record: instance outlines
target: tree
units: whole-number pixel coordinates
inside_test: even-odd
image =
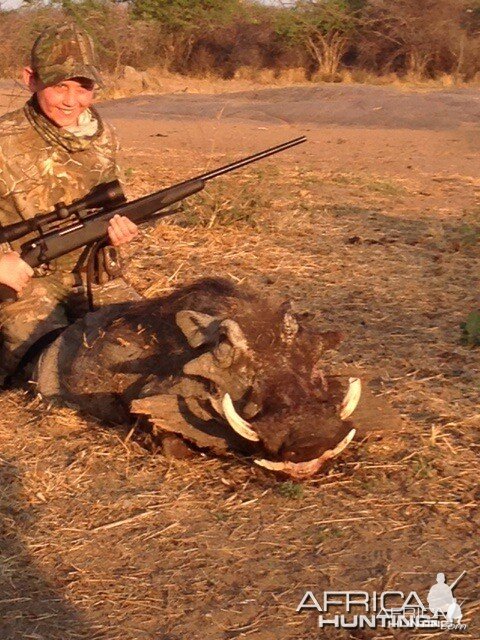
[[[239,0],[133,0],[131,4],[132,8],[132,16],[137,19],[158,21],[168,32],[193,32],[205,29],[226,21],[230,19],[233,13],[238,8]]]
[[[151,22],[156,24],[160,29],[164,43],[163,52],[164,65],[168,68],[177,66],[181,70],[187,69],[196,40],[200,35],[210,32],[220,25],[228,23],[232,18],[239,6],[241,0],[131,0],[131,15],[134,20]]]
[[[277,23],[277,35],[293,45],[303,45],[306,49],[320,75],[327,80],[334,80],[343,56],[348,48],[351,36],[357,26],[357,13],[363,4],[361,0],[300,0],[295,6],[282,12]]]
[[[425,0],[421,3],[416,0],[369,0],[363,16],[363,27],[358,47],[364,52],[359,62],[368,64],[373,62],[377,69],[405,72],[415,77],[433,77],[439,73],[460,74],[465,61],[465,49],[467,32],[462,23],[467,19],[468,0]]]

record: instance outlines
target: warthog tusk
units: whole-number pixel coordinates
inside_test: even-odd
[[[361,382],[359,378],[350,377],[349,380],[349,387],[341,405],[341,409],[340,416],[341,420],[346,420],[355,410],[360,400],[361,396]]]
[[[320,458],[319,459],[315,459],[305,462],[298,463],[288,462],[276,462],[263,459],[255,459],[254,461],[257,465],[273,471],[281,471],[293,476],[298,477],[309,476],[316,472],[321,467]]]
[[[254,462],[260,466],[273,471],[280,471],[299,479],[311,476],[319,470],[325,462],[339,455],[348,445],[352,440],[357,430],[352,429],[342,441],[333,449],[327,450],[318,458],[303,462],[298,463],[290,462],[277,462],[264,459],[255,459]]]
[[[324,457],[329,453],[328,458],[333,458],[339,455],[350,443],[353,439],[356,433],[356,429],[352,429],[347,435],[334,449],[326,451],[323,455]]]
[[[244,438],[251,441],[259,441],[260,439],[257,433],[251,428],[250,424],[241,417],[236,411],[230,396],[227,392],[222,399],[222,407],[227,421],[234,431]]]

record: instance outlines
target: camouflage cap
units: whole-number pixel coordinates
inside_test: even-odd
[[[93,42],[90,36],[79,29],[73,24],[63,24],[46,28],[35,41],[31,53],[31,67],[43,84],[47,86],[53,85],[70,78],[83,77],[91,80],[103,87],[103,83],[95,65],[95,56]]]

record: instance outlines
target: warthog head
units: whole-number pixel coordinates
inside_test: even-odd
[[[257,294],[234,287],[229,281],[209,280],[197,283],[182,299],[182,308],[174,313],[175,324],[188,342],[190,359],[183,364],[180,379],[170,388],[185,400],[184,412],[208,423],[212,419],[228,425],[241,438],[240,447],[257,455],[256,463],[262,466],[300,477],[314,473],[327,460],[339,454],[353,438],[355,430],[349,419],[360,398],[361,387],[358,379],[351,378],[350,382],[325,375],[321,367],[323,351],[337,345],[341,337],[338,332],[321,333],[308,328],[292,314],[288,304],[277,304],[260,299]],[[134,403],[134,409],[141,407],[141,403]]]

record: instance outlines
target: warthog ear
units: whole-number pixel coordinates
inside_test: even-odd
[[[249,352],[247,341],[238,323],[228,318],[221,320],[208,315],[190,311],[178,312],[176,317],[177,323],[186,336],[191,346],[196,347],[206,343],[212,345],[211,349],[186,363],[182,369],[186,375],[202,377],[211,380],[221,389],[228,390],[234,399],[242,396],[245,390],[243,379],[245,375],[239,377],[239,369],[233,365],[240,361],[246,362],[241,358]],[[206,324],[206,328],[200,327],[200,323]]]
[[[183,310],[176,313],[176,323],[186,337],[188,342],[191,347],[196,348],[206,344],[211,344],[218,341],[219,332],[219,328],[222,321],[217,317],[191,310]]]
[[[216,345],[221,352],[221,341],[225,352],[227,349],[227,344],[230,348],[244,352],[248,350],[248,345],[245,336],[238,323],[233,320],[228,318],[224,319],[191,310],[184,310],[176,313],[176,323],[187,339],[191,347],[196,348],[208,344]]]

